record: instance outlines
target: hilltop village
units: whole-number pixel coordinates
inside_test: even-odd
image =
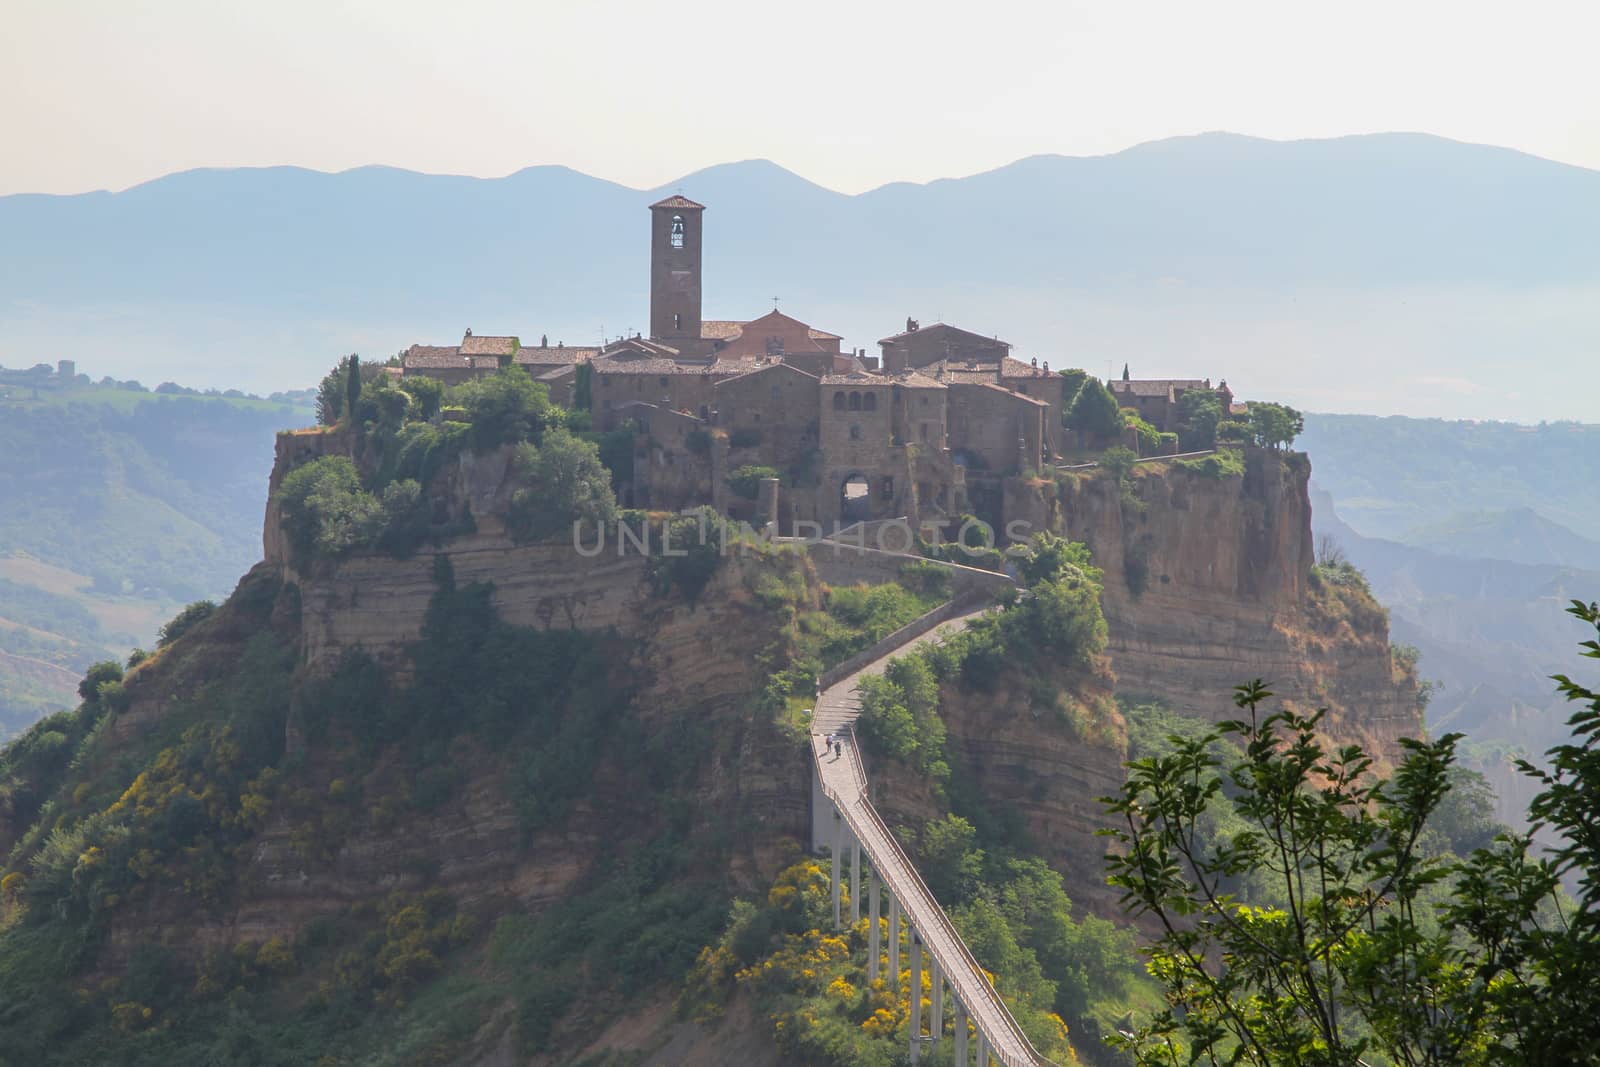
[[[1081,371],[1052,371],[1048,360],[1013,358],[1009,343],[943,323],[924,326],[909,318],[901,331],[878,340],[879,354],[841,348],[842,337],[774,310],[750,321],[702,318],[703,205],[676,194],[651,205],[650,332],[594,347],[523,343],[519,336],[466,334],[458,345],[412,345],[390,372],[456,384],[515,365],[546,386],[556,402],[590,411],[595,431],[634,431],[633,480],[619,487],[619,499],[628,506],[670,510],[705,504],[791,529],[800,521],[830,525],[901,516],[925,524],[975,512],[1000,521],[1004,480],[1042,472],[1089,447],[1125,444],[1146,454],[1176,454],[1178,404],[1187,392],[1214,392],[1223,419],[1244,414],[1226,383],[1197,379],[1137,380],[1128,376],[1106,384],[1131,424],[1094,435],[1068,428],[1063,408],[1085,378]],[[753,504],[729,490],[729,476],[740,469],[776,473]]]

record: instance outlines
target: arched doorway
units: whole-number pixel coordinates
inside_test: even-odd
[[[841,485],[840,508],[841,522],[848,523],[867,520],[871,517],[870,488],[868,481],[863,475],[856,473],[847,477]]]

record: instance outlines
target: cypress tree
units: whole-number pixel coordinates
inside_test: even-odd
[[[346,378],[346,396],[345,411],[348,416],[352,427],[356,426],[358,404],[361,391],[360,362],[358,355],[353,353],[349,356]]]

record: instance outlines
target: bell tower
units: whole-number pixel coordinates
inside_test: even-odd
[[[702,255],[702,218],[704,206],[675,194],[652,205],[650,336],[679,349],[686,356],[696,355],[701,347]]]

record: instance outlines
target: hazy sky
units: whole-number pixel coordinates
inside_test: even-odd
[[[498,176],[532,164],[559,163],[638,187],[659,184],[713,163],[763,156],[839,191],[977,172],[1032,153],[1099,154],[1164,136],[1221,129],[1278,139],[1406,129],[1510,147],[1600,169],[1600,4],[1592,0],[1401,0],[1160,2],[1049,0],[1039,3],[706,2],[636,3],[536,0],[519,3],[306,0],[0,0],[0,193],[121,188],[173,171],[202,166],[294,164],[332,171],[377,162],[426,171]]]

